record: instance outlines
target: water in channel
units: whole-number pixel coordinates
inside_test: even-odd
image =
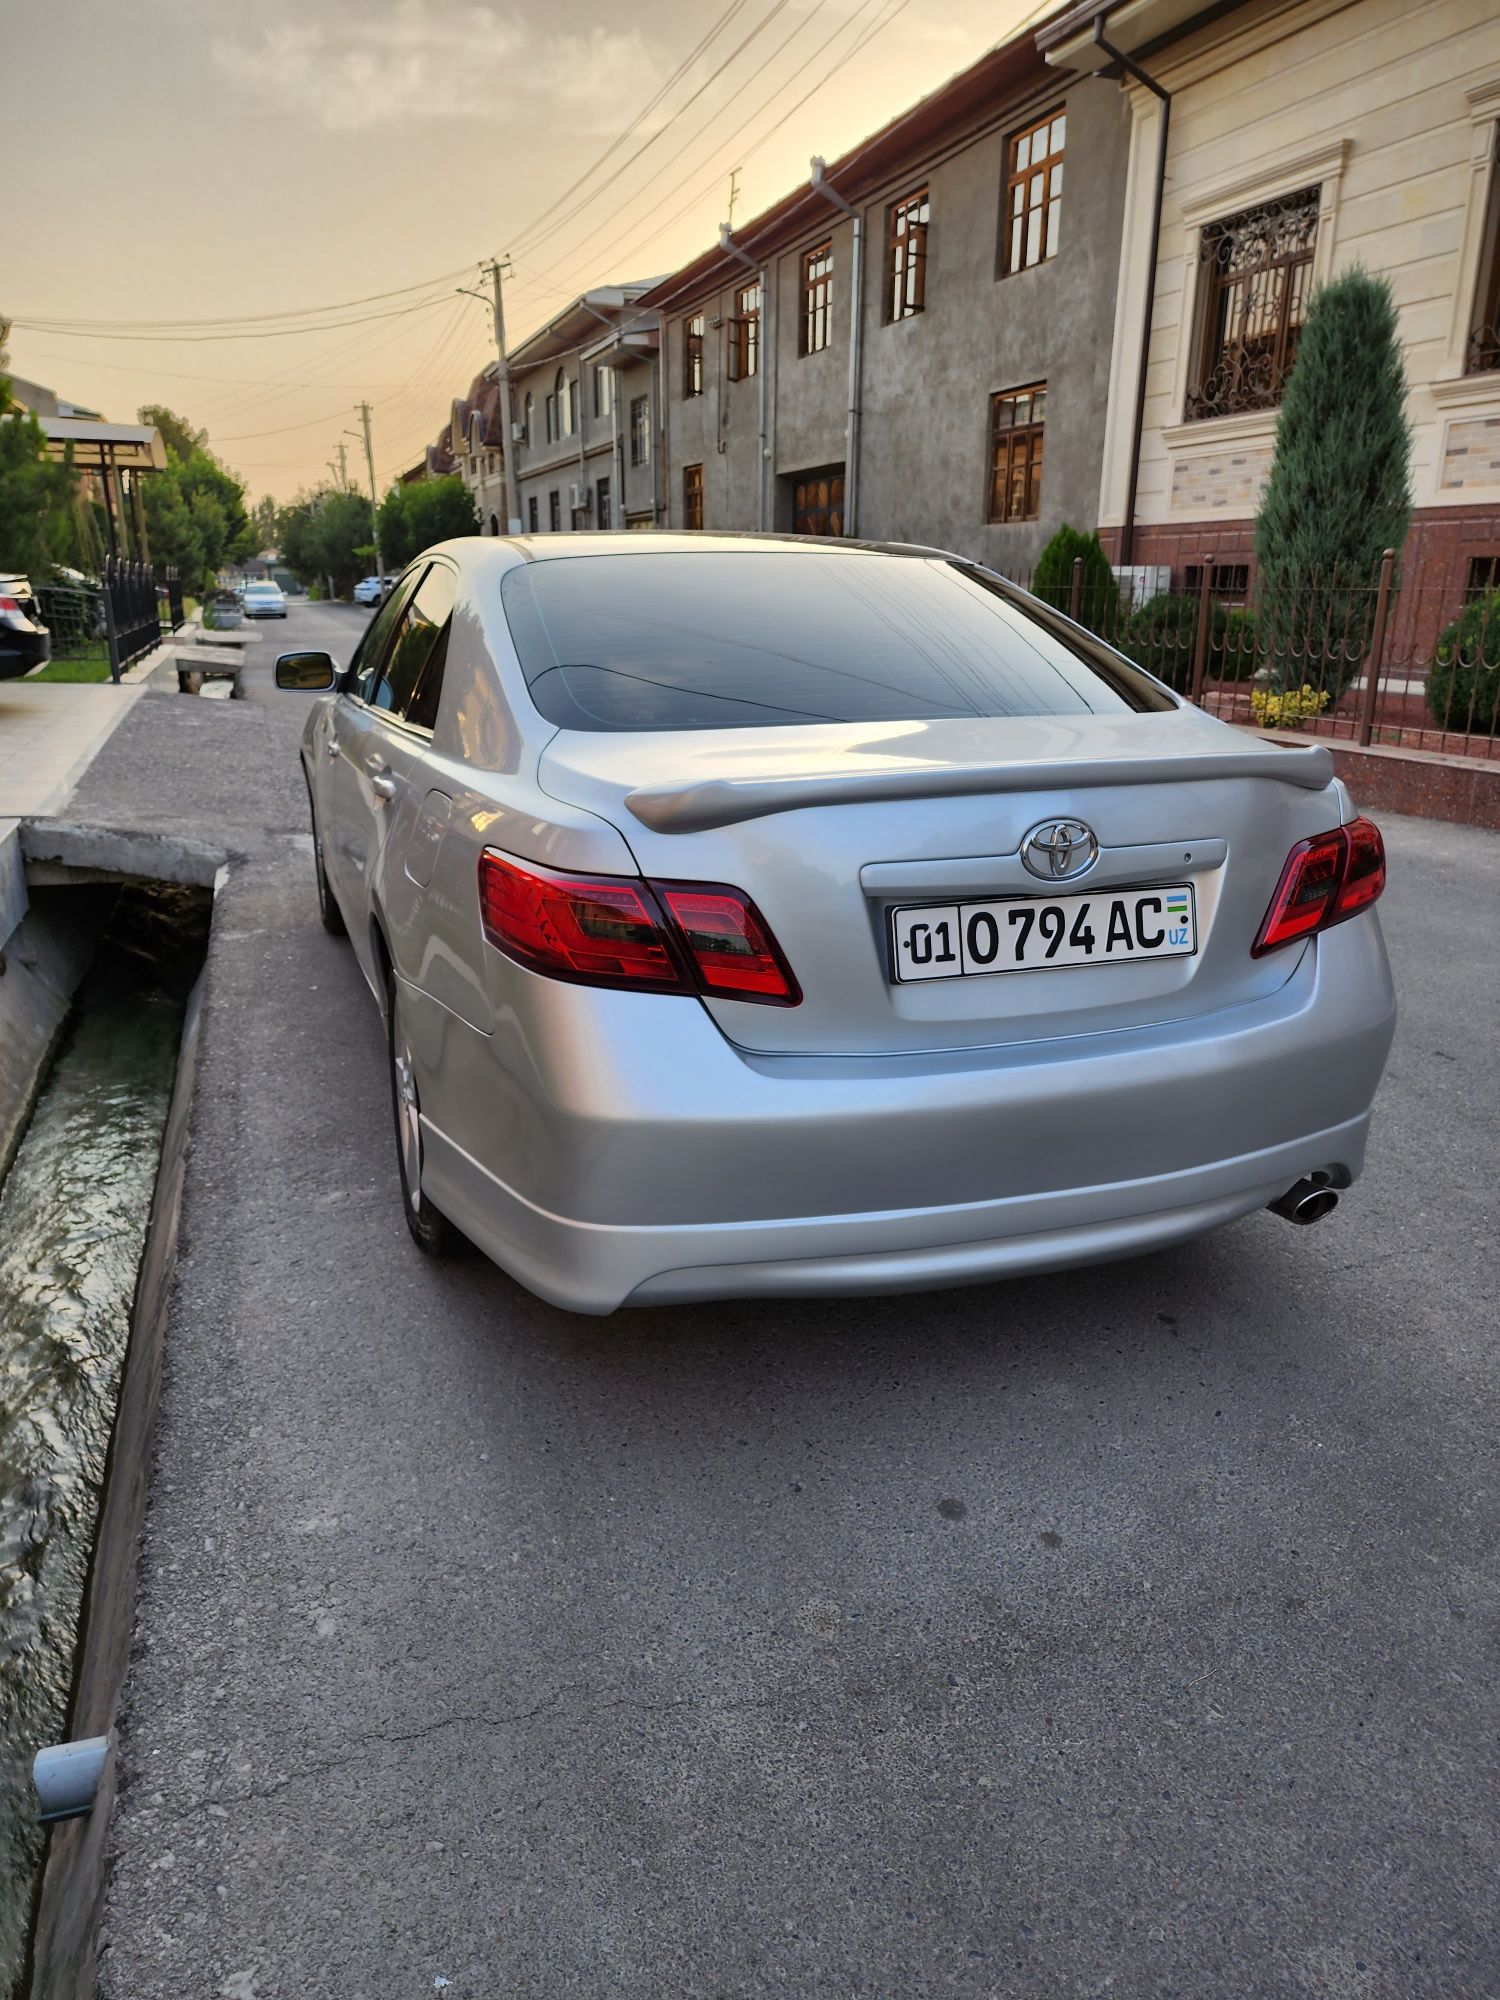
[[[99,948],[0,1195],[0,1996],[19,1991],[44,1832],[37,1827],[29,1764],[35,1747],[66,1737],[79,1622],[117,1393],[177,1056],[186,995],[202,956],[208,903],[202,893],[155,886],[122,889],[109,909]]]

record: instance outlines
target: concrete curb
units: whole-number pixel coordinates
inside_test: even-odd
[[[138,1554],[151,1471],[154,1426],[161,1381],[167,1310],[174,1275],[190,1119],[202,1018],[204,974],[189,997],[119,1392],[77,1654],[75,1691],[67,1730],[70,1738],[113,1734],[133,1636]],[[108,1836],[118,1777],[112,1746],[91,1814],[53,1827],[45,1860],[32,1944],[33,1976],[30,2000],[86,2000],[97,1991],[97,1939],[106,1883]]]

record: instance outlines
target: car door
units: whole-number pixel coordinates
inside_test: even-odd
[[[325,866],[360,960],[369,972],[369,860],[382,830],[386,799],[372,784],[386,758],[371,737],[376,715],[372,698],[381,684],[381,671],[407,602],[429,565],[421,560],[405,577],[366,631],[330,708],[319,766],[320,825]]]
[[[382,840],[369,865],[370,895],[398,970],[406,977],[421,982],[424,950],[421,915],[432,867],[451,806],[451,798],[432,778],[429,759],[458,579],[452,563],[435,557],[413,591],[409,592],[382,661],[379,680],[371,691],[368,763],[372,783],[384,799]]]

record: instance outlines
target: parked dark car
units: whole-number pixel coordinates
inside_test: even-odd
[[[50,660],[52,645],[51,632],[42,620],[40,607],[28,577],[15,574],[0,574],[0,679],[22,675]]]

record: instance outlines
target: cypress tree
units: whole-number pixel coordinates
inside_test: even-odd
[[[1311,303],[1282,400],[1272,464],[1255,523],[1261,622],[1277,686],[1324,686],[1334,701],[1358,672],[1369,641],[1379,560],[1386,546],[1400,550],[1410,522],[1409,464],[1410,437],[1394,300],[1388,282],[1356,268],[1320,288]]]

